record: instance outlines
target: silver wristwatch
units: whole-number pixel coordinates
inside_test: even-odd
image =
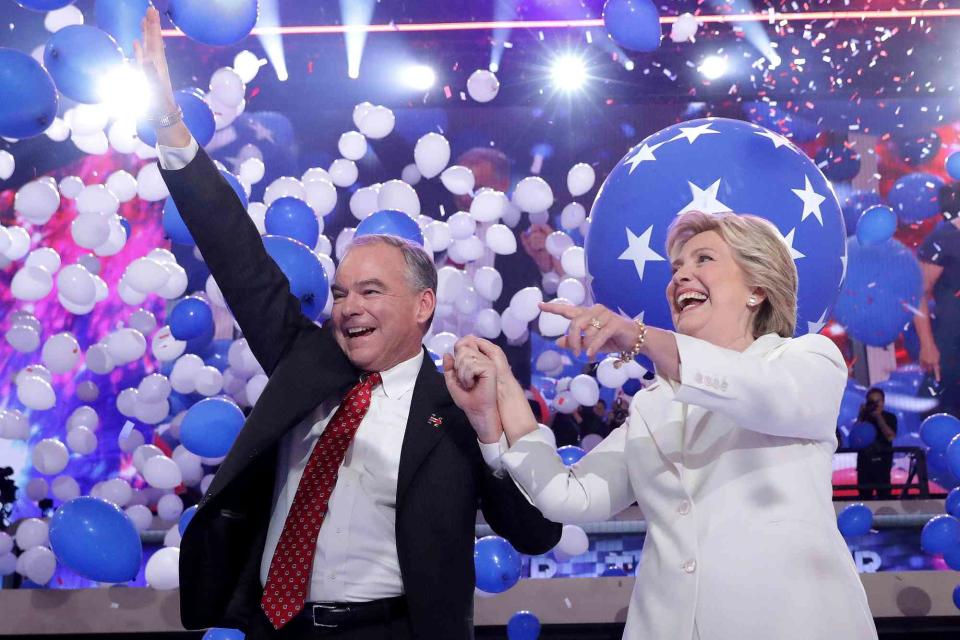
[[[147,117],[147,121],[156,128],[164,128],[169,127],[183,120],[183,110],[178,106],[175,111],[161,114],[152,114]]]

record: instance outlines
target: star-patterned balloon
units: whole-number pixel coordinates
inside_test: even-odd
[[[592,222],[586,245],[587,267],[595,300],[614,310],[657,327],[672,328],[670,310],[664,293],[672,272],[665,248],[668,227],[679,214],[694,210],[710,213],[732,212],[756,215],[770,220],[782,233],[798,268],[799,282],[797,335],[821,331],[829,316],[846,273],[845,227],[840,204],[829,182],[813,161],[787,139],[758,125],[730,119],[710,118],[679,123],[649,136],[624,156],[603,183],[591,211]]]

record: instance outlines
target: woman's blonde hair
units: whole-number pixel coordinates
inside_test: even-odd
[[[796,328],[798,275],[796,267],[785,240],[777,228],[767,220],[756,216],[729,212],[716,214],[709,214],[698,211],[689,211],[677,217],[668,229],[667,252],[671,257],[693,236],[709,231],[716,231],[733,250],[734,259],[745,274],[747,287],[763,289],[765,297],[754,317],[752,330],[755,338],[771,332],[784,337],[792,337]]]

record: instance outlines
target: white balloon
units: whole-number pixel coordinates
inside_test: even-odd
[[[43,478],[33,478],[27,483],[26,490],[26,494],[29,500],[36,502],[46,498],[48,496],[49,488],[47,481]]]
[[[84,426],[79,426],[67,432],[66,438],[66,442],[71,451],[80,455],[88,455],[97,449],[97,437],[90,429]]]
[[[62,196],[69,199],[75,199],[84,188],[84,184],[81,178],[71,175],[61,179],[59,183],[58,188]]]
[[[569,235],[562,231],[554,231],[548,235],[545,241],[545,247],[549,254],[556,258],[561,258],[564,252],[575,244],[573,239]]]
[[[121,450],[126,453],[131,453],[144,444],[144,435],[139,431],[134,429],[125,437],[118,438],[118,443]]]
[[[331,213],[335,208],[337,201],[337,193],[334,185],[328,177],[323,179],[314,179],[304,182],[306,194],[306,201],[314,210],[318,216],[325,216]]]
[[[61,267],[61,260],[60,256],[54,249],[47,247],[43,247],[34,250],[29,253],[24,262],[24,267],[38,267],[44,269],[52,275]]]
[[[76,207],[79,215],[96,213],[105,214],[113,214],[117,212],[119,207],[119,198],[103,184],[85,186],[76,197]]]
[[[501,219],[508,227],[515,228],[519,222],[522,216],[522,213],[518,207],[511,202],[508,201],[504,209]]]
[[[439,220],[429,223],[423,230],[424,237],[430,244],[431,248],[435,251],[444,251],[449,247],[452,241],[452,235],[448,223]]]
[[[451,236],[453,240],[463,240],[472,236],[476,229],[476,221],[471,214],[460,210],[449,217],[447,223]]]
[[[45,585],[51,580],[56,569],[56,557],[50,549],[44,546],[35,546],[22,553],[17,560],[17,572],[39,585]]]
[[[28,408],[39,411],[51,409],[56,403],[56,396],[49,382],[38,376],[27,376],[17,383],[17,399]]]
[[[158,455],[149,458],[144,463],[142,472],[145,480],[149,485],[159,489],[172,489],[178,486],[182,481],[182,474],[179,468],[173,460],[163,455]]]
[[[194,383],[196,391],[200,394],[207,397],[218,394],[222,390],[223,380],[221,372],[213,366],[203,366],[195,375]]]
[[[587,552],[589,548],[589,541],[587,535],[583,529],[576,525],[564,525],[562,529],[561,537],[555,549],[559,551],[564,555],[572,558],[583,554]]]
[[[50,139],[57,142],[61,142],[65,140],[69,137],[70,131],[69,125],[60,117],[56,117],[54,120],[44,133]]]
[[[19,300],[28,301],[36,301],[48,295],[53,287],[53,278],[50,272],[43,268],[35,266],[23,266],[13,277],[10,290],[13,296]]]
[[[678,17],[671,27],[670,38],[674,43],[688,42],[693,40],[699,27],[699,22],[696,17],[689,13],[685,12]]]
[[[427,343],[427,348],[434,353],[441,356],[447,353],[453,354],[453,348],[458,338],[455,334],[448,332],[441,332],[431,337]]]
[[[115,255],[121,251],[125,245],[127,240],[127,234],[126,230],[121,223],[119,215],[114,214],[108,218],[109,233],[106,241],[94,249],[95,255],[106,257]]]
[[[436,292],[438,301],[449,304],[452,304],[463,292],[469,285],[469,280],[465,272],[450,265],[446,265],[438,270],[438,283]]]
[[[163,374],[157,373],[153,373],[144,377],[140,382],[137,388],[137,400],[147,403],[156,403],[168,398],[171,392],[171,388],[169,380]]]
[[[482,69],[478,69],[469,76],[467,82],[467,94],[474,100],[481,103],[485,103],[494,99],[498,93],[499,89],[499,82],[495,74],[488,70]]]
[[[557,297],[566,299],[575,306],[583,303],[586,296],[586,290],[582,282],[574,278],[566,278],[559,283],[557,291]]]
[[[46,545],[49,541],[49,524],[40,518],[28,518],[20,521],[15,536],[15,540],[19,548],[24,551],[40,545]]]
[[[82,12],[75,6],[70,4],[63,7],[47,12],[44,18],[44,26],[46,30],[54,33],[65,27],[75,25],[83,25],[84,19]]]
[[[582,278],[586,277],[586,269],[584,249],[578,246],[572,246],[565,250],[561,257],[561,264],[567,275],[576,278]]]
[[[157,515],[163,520],[170,522],[177,520],[183,512],[183,501],[177,494],[166,494],[160,498],[157,504]]]
[[[134,409],[133,417],[140,422],[147,424],[157,424],[166,419],[170,412],[170,406],[168,400],[163,399],[153,403],[145,402],[138,397]]]
[[[386,107],[378,105],[377,106],[363,107],[359,118],[359,122],[355,122],[360,132],[370,139],[376,140],[384,138],[393,130],[395,122],[395,117],[392,111]],[[355,118],[361,105],[357,105],[354,112]]]
[[[244,81],[234,68],[223,67],[218,69],[212,74],[209,86],[209,91],[216,99],[220,103],[228,107],[236,108],[243,102],[246,89]]]
[[[478,295],[491,302],[496,301],[501,295],[503,288],[503,281],[502,277],[498,271],[492,267],[484,266],[477,270],[474,276],[474,287]]]
[[[141,308],[134,311],[127,319],[126,324],[137,331],[146,336],[155,330],[157,326],[157,320],[153,313],[145,309]]]
[[[95,249],[106,242],[110,233],[109,216],[105,214],[92,213],[84,215],[78,215],[71,224],[71,235],[78,246],[88,249]]]
[[[339,187],[344,188],[348,187],[355,183],[358,177],[358,169],[354,161],[343,158],[339,158],[334,160],[329,169],[330,178],[333,184]]]
[[[353,161],[360,160],[367,153],[367,140],[362,134],[356,131],[348,131],[341,135],[338,142],[338,152],[345,158]]]
[[[38,331],[32,326],[15,324],[8,329],[5,336],[6,341],[17,351],[23,353],[29,353],[37,349],[40,344],[40,336]]]
[[[541,335],[545,337],[555,337],[565,334],[570,324],[570,320],[561,315],[543,311],[539,317],[539,327]],[[557,298],[550,301],[552,303],[567,304],[571,301],[561,298]]]
[[[153,554],[147,562],[145,569],[145,580],[150,587],[157,590],[171,590],[179,587],[179,563],[180,549],[175,546],[166,546]]]
[[[244,389],[246,393],[247,400],[251,406],[255,405],[262,393],[268,381],[267,375],[261,374],[257,374],[250,378],[247,382]]]
[[[141,257],[130,263],[125,270],[124,278],[130,287],[141,293],[147,294],[158,290],[167,282],[171,274],[165,267],[165,265],[145,257]]]
[[[3,150],[0,150],[0,180],[6,180],[10,178],[15,169],[15,161],[14,156],[7,151]]]
[[[586,218],[586,210],[580,203],[572,202],[565,206],[561,213],[561,226],[567,230],[573,230],[579,228]]]
[[[106,345],[101,343],[90,346],[85,355],[85,360],[87,368],[94,373],[103,375],[112,371],[117,366]]]
[[[133,489],[127,481],[121,478],[113,478],[101,483],[97,492],[97,497],[112,503],[122,508],[129,504],[133,497]]]
[[[568,171],[567,180],[567,187],[572,196],[577,197],[586,193],[593,188],[596,177],[595,171],[591,165],[584,163],[577,163]]]
[[[114,361],[118,364],[125,364],[137,360],[143,356],[146,350],[146,341],[143,335],[134,329],[130,328],[120,328],[109,334],[106,339],[106,344],[109,352]]]
[[[401,170],[401,180],[413,186],[419,183],[423,177],[418,167],[414,164],[408,164]]]
[[[448,255],[452,261],[462,264],[465,264],[479,259],[483,256],[484,250],[484,243],[477,236],[471,236],[462,240],[455,240],[448,249]]]
[[[195,380],[201,369],[205,366],[202,360],[194,354],[186,354],[177,359],[170,374],[170,382],[173,389],[179,393],[192,393],[195,389]]]
[[[110,149],[108,138],[102,130],[88,135],[80,135],[76,133],[71,133],[71,140],[79,150],[89,155],[105,155]]]
[[[421,205],[416,192],[410,185],[400,180],[390,180],[381,186],[378,196],[378,205],[379,209],[391,209],[403,212],[414,218],[420,215],[421,209]]]
[[[72,411],[67,419],[66,426],[68,432],[73,429],[80,426],[86,427],[92,431],[96,430],[99,425],[99,417],[96,412],[92,407],[85,405],[81,405]]]
[[[49,221],[60,205],[60,195],[55,185],[46,180],[38,179],[25,184],[17,191],[14,201],[14,209],[26,220],[36,225],[42,225]]]
[[[142,144],[136,134],[136,121],[132,118],[121,118],[115,120],[109,127],[107,131],[108,144],[118,153],[123,154],[129,154],[133,153],[138,149],[138,145]]]
[[[516,292],[511,299],[509,307],[515,317],[525,324],[537,318],[540,313],[539,304],[543,302],[543,292],[537,287],[526,287]]]
[[[106,188],[121,202],[127,202],[132,199],[137,195],[137,182],[135,177],[126,171],[122,170],[118,170],[109,176],[106,183]]]
[[[261,61],[255,54],[248,50],[243,50],[236,54],[233,63],[233,68],[244,83],[250,83],[256,76],[261,65]]]
[[[558,351],[548,350],[541,353],[537,358],[534,365],[536,370],[547,375],[551,375],[555,371],[563,368],[562,357]],[[542,316],[547,314],[542,314]]]
[[[121,390],[116,397],[116,406],[119,412],[126,417],[134,417],[136,410],[137,400],[139,393],[138,389],[132,387]]]
[[[616,358],[612,357],[606,357],[598,366],[596,375],[599,383],[605,387],[615,389],[620,387],[628,381],[629,377],[626,367],[616,368],[614,365]]]
[[[10,552],[3,553],[0,553],[0,576],[5,576],[13,574],[16,570],[17,563],[18,559],[17,556]]]
[[[44,344],[41,354],[41,362],[53,373],[64,373],[74,368],[78,362],[81,354],[79,343],[73,335],[67,331],[50,336]]]
[[[164,456],[163,451],[154,445],[145,444],[137,447],[133,452],[132,461],[136,469],[142,474],[145,467],[146,462],[150,459],[156,456]]]
[[[229,106],[220,101],[217,96],[211,93],[207,93],[204,97],[205,101],[213,113],[215,122],[215,130],[219,131],[231,125],[245,108],[245,100],[241,99],[240,103],[235,106]]]
[[[478,222],[492,222],[501,218],[506,210],[509,200],[502,192],[490,189],[482,189],[476,195],[470,205],[470,215]]]
[[[414,158],[416,166],[422,176],[428,179],[432,178],[440,174],[449,162],[451,154],[450,144],[444,136],[434,132],[430,132],[418,139],[414,149]]]
[[[588,407],[596,405],[599,400],[600,394],[599,385],[594,377],[584,374],[579,374],[571,380],[570,390],[575,400],[581,405]]]
[[[485,236],[486,245],[495,253],[501,255],[509,255],[517,252],[517,240],[512,230],[505,225],[501,224],[495,224],[487,229]]]
[[[513,201],[521,210],[528,213],[546,211],[552,206],[554,199],[552,191],[549,185],[544,179],[537,176],[529,176],[520,181],[513,192]]]
[[[481,337],[492,340],[497,338],[501,332],[501,322],[500,315],[493,309],[487,308],[479,311],[476,316],[474,323],[474,328]]]
[[[165,184],[159,171],[159,165],[151,162],[144,165],[138,173],[137,177],[138,189],[137,187],[138,196],[143,200],[150,202],[160,201],[169,196],[169,192]]]
[[[147,530],[151,527],[153,520],[153,514],[147,506],[139,504],[134,504],[123,509],[132,522],[136,530],[141,533]]]
[[[30,247],[31,241],[29,233],[23,228],[18,226],[5,227],[10,243],[8,247],[4,253],[5,257],[11,261],[16,261],[24,257],[28,252]]]
[[[0,438],[4,438],[12,440],[25,440],[29,437],[30,427],[29,421],[19,410],[11,409],[0,410]]]
[[[248,205],[247,211],[248,215],[254,223],[260,235],[266,235],[265,224],[265,217],[267,206],[259,202],[253,202]]]
[[[527,330],[527,323],[519,319],[516,315],[512,307],[508,307],[501,315],[501,330],[506,338],[510,341],[519,341]]]
[[[94,402],[99,396],[99,387],[92,381],[87,380],[79,383],[77,387],[76,395],[79,400],[83,402]]]
[[[265,172],[265,165],[261,159],[254,157],[250,157],[243,161],[239,167],[238,178],[243,182],[251,185],[256,184],[263,179]]]
[[[359,220],[363,220],[370,215],[380,209],[378,202],[379,194],[379,185],[373,185],[357,189],[351,196],[349,202],[349,208],[354,217]]]
[[[33,447],[32,456],[32,462],[34,467],[43,475],[55,475],[60,473],[66,466],[69,460],[69,453],[66,446],[59,440],[54,438],[48,438],[40,441]]]
[[[553,406],[559,413],[566,414],[572,414],[580,406],[573,397],[569,390],[557,393],[557,395],[553,401]]]
[[[52,492],[55,498],[61,502],[66,502],[80,496],[80,487],[76,480],[70,476],[62,475],[54,479],[51,485]]]
[[[475,185],[475,178],[473,173],[469,168],[458,165],[454,165],[449,167],[442,172],[440,176],[442,183],[446,189],[455,195],[467,195],[472,193]]]
[[[532,225],[543,224],[549,224],[549,212],[545,211],[540,211],[538,212],[533,212],[529,213],[529,220]]]

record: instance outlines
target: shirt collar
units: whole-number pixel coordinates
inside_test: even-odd
[[[423,362],[423,350],[421,349],[415,356],[394,366],[387,370],[380,372],[382,382],[381,386],[386,397],[393,399],[399,398],[412,389],[416,381]]]

